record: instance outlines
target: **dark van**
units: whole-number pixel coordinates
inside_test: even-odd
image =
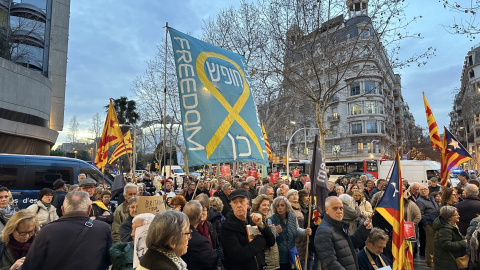
[[[58,179],[62,179],[69,184],[78,184],[78,174],[83,173],[100,183],[104,183],[111,187],[114,178],[108,174],[103,174],[94,166],[84,161],[72,158],[49,156],[21,155],[5,154],[0,154],[0,185],[8,188],[12,193],[14,200],[21,210],[36,202],[39,190],[43,188],[49,188],[53,189],[53,182]]]

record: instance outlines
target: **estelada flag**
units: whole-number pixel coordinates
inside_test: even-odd
[[[411,246],[405,238],[404,231],[404,209],[403,192],[401,178],[400,157],[398,153],[395,161],[388,185],[385,190],[384,194],[377,206],[376,210],[392,227],[392,248],[393,262],[392,269],[405,270],[413,269],[413,254]]]
[[[94,163],[97,167],[103,171],[107,162],[108,158],[108,148],[113,145],[121,141],[123,136],[119,126],[116,114],[111,100],[110,98],[110,102],[106,120],[104,126],[101,139],[98,146],[97,152]]]
[[[111,164],[117,159],[121,156],[127,153],[131,154],[133,149],[131,136],[130,131],[130,130],[123,136],[123,140],[119,142],[116,148],[108,161],[109,164]]]
[[[443,144],[444,150],[442,153],[441,177],[442,181],[442,185],[446,185],[451,170],[459,165],[472,159],[472,157],[464,147],[460,143],[455,137],[454,135],[449,132],[447,128],[444,127],[444,135]]]
[[[267,156],[270,160],[272,157],[272,153],[269,142],[267,136],[263,123],[262,124],[262,132],[263,134],[266,147]]]

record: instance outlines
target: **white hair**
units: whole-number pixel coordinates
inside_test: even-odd
[[[141,213],[143,214],[139,214],[133,218],[132,223],[136,222],[137,221],[142,221],[142,226],[147,225],[149,225],[153,220],[155,216],[154,214],[150,213]]]
[[[123,194],[125,195],[127,194],[127,190],[130,189],[135,189],[137,193],[138,191],[138,186],[132,183],[127,183],[124,188],[124,190]]]
[[[67,214],[73,212],[83,212],[87,213],[89,208],[90,207],[92,203],[91,201],[88,193],[83,191],[73,191],[66,194],[65,200],[63,205],[65,214]]]
[[[464,188],[464,189],[466,196],[478,196],[479,192],[479,188],[475,185],[473,184],[467,184]]]
[[[350,195],[346,194],[342,194],[338,197],[342,202],[342,203],[353,208],[355,208],[355,201]]]

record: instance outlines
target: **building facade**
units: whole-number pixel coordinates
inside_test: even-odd
[[[450,118],[449,130],[460,142],[477,161],[480,157],[480,109],[478,105],[480,101],[480,45],[477,45],[468,52],[465,58],[460,81],[461,82],[461,86],[455,96],[452,110],[449,114]],[[476,162],[472,161],[463,165],[463,169],[478,169]]]
[[[367,11],[367,1],[361,0],[347,1],[348,14],[349,18],[345,20],[342,15],[324,23],[321,28],[311,33],[305,34],[293,26],[287,33],[288,51],[284,62],[289,72],[284,75],[292,80],[284,85],[286,95],[279,95],[276,105],[259,104],[259,114],[265,116],[267,110],[274,110],[273,106],[288,106],[287,110],[277,121],[276,128],[267,134],[273,151],[277,155],[282,156],[286,155],[287,145],[291,137],[289,159],[311,159],[314,137],[318,133],[315,104],[308,98],[299,98],[290,103],[290,99],[300,96],[288,91],[289,87],[298,89],[298,85],[304,84],[311,88],[311,92],[324,97],[328,97],[328,106],[323,116],[325,140],[325,151],[324,156],[326,160],[347,160],[393,158],[398,147],[405,141],[412,140],[410,132],[415,125],[414,119],[402,97],[401,75],[394,73],[384,48],[378,39]],[[316,63],[324,63],[316,65],[316,73],[306,69],[307,76],[298,76],[297,71],[302,69],[312,61]],[[311,58],[299,57],[299,53],[313,51]],[[300,130],[292,137],[295,131]]]
[[[58,136],[58,131],[63,130],[68,39],[70,0],[0,0],[0,152],[5,153],[32,154],[48,155]]]

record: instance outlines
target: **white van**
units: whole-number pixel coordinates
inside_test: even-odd
[[[440,163],[435,161],[421,160],[400,160],[401,172],[401,178],[408,180],[409,183],[417,182],[421,184],[426,184],[429,179],[433,177],[437,177],[440,181]],[[390,177],[389,172],[391,173],[390,169],[394,161],[382,161],[380,166],[379,173],[379,179],[386,179]]]
[[[185,173],[181,167],[182,166],[177,165],[173,165],[171,166],[167,165],[162,168],[161,176],[165,175],[165,170],[166,172],[166,177],[181,177],[185,175]]]

